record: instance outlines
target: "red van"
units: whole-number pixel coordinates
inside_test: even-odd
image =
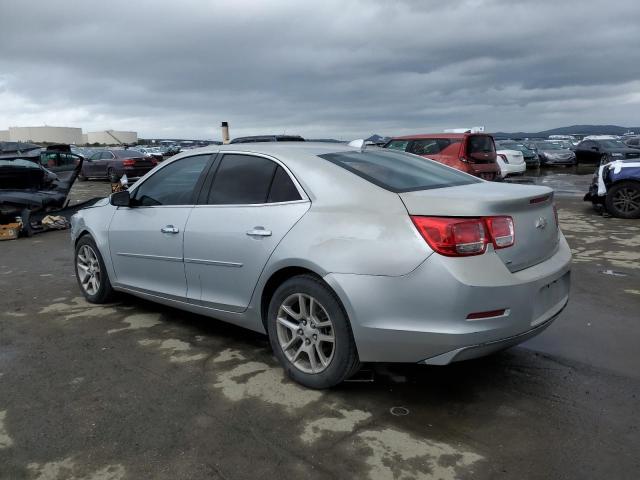
[[[404,151],[425,157],[481,178],[487,180],[496,180],[500,178],[500,170],[496,158],[496,151],[494,141],[491,135],[480,133],[444,133],[440,134],[429,134],[394,137],[383,147]]]

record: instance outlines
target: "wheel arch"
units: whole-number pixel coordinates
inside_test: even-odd
[[[267,314],[270,301],[277,288],[290,278],[301,275],[310,275],[315,277],[319,280],[326,284],[323,279],[322,275],[307,266],[294,265],[290,265],[279,268],[270,275],[266,281],[261,291],[259,309],[261,322],[265,332],[268,332],[267,323]],[[333,290],[328,284],[327,286]]]

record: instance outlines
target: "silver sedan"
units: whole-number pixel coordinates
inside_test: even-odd
[[[541,332],[558,316],[569,300],[570,250],[559,228],[550,188],[487,182],[435,162],[403,152],[367,147],[300,142],[215,146],[185,152],[156,167],[130,188],[77,213],[71,220],[77,281],[88,302],[106,303],[116,290],[267,333],[275,354],[290,377],[309,387],[326,389],[356,373],[361,362],[411,362],[439,365],[480,356],[514,345]]]

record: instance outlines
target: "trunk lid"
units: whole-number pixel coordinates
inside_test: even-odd
[[[546,187],[483,182],[477,184],[400,193],[399,195],[404,203],[410,215],[453,217],[475,217],[509,215],[513,218],[515,237],[515,245],[494,251],[512,273],[537,264],[549,258],[557,251],[559,240],[559,231],[556,226],[555,215],[553,208],[553,191]]]

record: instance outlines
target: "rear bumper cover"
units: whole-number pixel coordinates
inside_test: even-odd
[[[398,277],[340,274],[328,274],[325,279],[339,295],[348,313],[361,362],[422,362],[440,364],[479,356],[517,344],[539,333],[551,323],[568,303],[571,253],[565,239],[561,234],[558,249],[548,260],[512,274],[494,252],[474,257],[451,258],[433,254],[411,273]],[[474,312],[485,312],[506,309],[504,315],[478,320],[467,320],[467,315]]]
[[[568,297],[559,307],[556,312],[551,315],[550,318],[543,323],[523,333],[502,339],[486,342],[482,344],[461,347],[450,351],[424,360],[419,363],[430,365],[446,365],[453,362],[477,358],[502,350],[521,343],[541,333],[557,318],[564,309],[568,303]]]

